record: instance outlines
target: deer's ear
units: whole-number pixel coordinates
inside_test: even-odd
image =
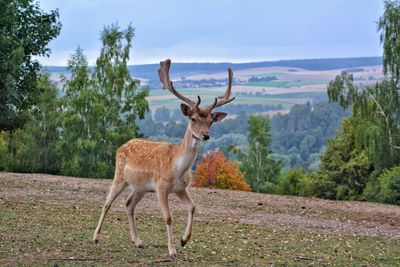
[[[180,104],[182,105],[180,105],[182,113],[186,116],[191,116],[192,114],[192,110],[190,106],[183,103]]]
[[[211,115],[213,122],[218,122],[224,119],[227,115],[227,113],[221,112],[214,112],[216,113],[212,113]]]

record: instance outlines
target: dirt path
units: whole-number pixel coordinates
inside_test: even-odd
[[[334,201],[262,194],[214,189],[192,188],[191,193],[194,200],[197,205],[196,220],[207,221],[236,222],[269,226],[273,227],[302,229],[307,231],[345,235],[385,237],[393,239],[400,239],[400,207],[373,203],[342,201]],[[22,202],[27,199],[52,205],[59,205],[70,206],[83,209],[88,206],[98,206],[100,210],[112,180],[87,179],[39,174],[0,173],[0,205],[5,205],[15,200]],[[157,201],[155,195],[148,193],[138,206],[138,212],[150,214],[161,217]],[[171,207],[173,216],[183,220],[186,215],[185,209],[176,196],[171,196]],[[127,189],[113,205],[113,210],[124,210],[124,202],[128,194]]]

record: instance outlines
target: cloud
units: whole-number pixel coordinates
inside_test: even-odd
[[[45,10],[59,8],[61,21],[63,26],[60,36],[49,44],[53,54],[49,59],[41,59],[41,62],[57,64],[66,63],[69,56],[79,44],[87,52],[89,64],[94,64],[100,49],[99,34],[104,26],[118,21],[122,28],[132,21],[136,29],[130,64],[154,63],[169,56],[177,61],[208,61],[215,62],[220,61],[241,62],[286,59],[361,56],[374,56],[382,54],[375,22],[383,11],[383,4],[381,0],[370,0],[368,5],[364,4],[365,0],[344,1],[296,0],[268,1],[257,0],[247,1],[205,0],[193,2],[177,0],[162,1],[158,0],[135,1],[119,0],[110,1],[102,0],[41,0],[40,4]],[[347,8],[342,8],[345,2]]]
[[[68,11],[72,11],[89,9],[93,9],[99,6],[100,2],[102,2],[103,1],[89,0],[65,0],[65,10]]]

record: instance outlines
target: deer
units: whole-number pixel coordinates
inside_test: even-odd
[[[186,227],[181,240],[182,248],[189,240],[192,233],[192,227],[195,205],[188,191],[192,177],[191,169],[197,155],[201,141],[207,141],[210,137],[209,130],[213,122],[219,122],[228,115],[223,112],[212,112],[214,108],[224,105],[233,101],[235,97],[230,98],[233,73],[232,69],[228,68],[228,85],[224,95],[215,98],[214,102],[205,108],[200,107],[201,99],[198,94],[196,102],[184,96],[175,90],[169,74],[171,63],[171,59],[161,61],[158,71],[159,78],[164,90],[168,89],[173,95],[184,102],[180,104],[181,111],[188,119],[187,129],[180,144],[174,144],[166,142],[135,138],[120,146],[116,151],[115,175],[99,219],[93,238],[94,243],[98,243],[100,233],[105,217],[113,202],[127,186],[132,190],[126,201],[126,209],[128,217],[130,235],[133,246],[142,248],[143,244],[137,233],[134,216],[135,208],[146,193],[155,192],[157,196],[166,227],[168,239],[168,250],[170,258],[175,259],[177,254],[173,240],[172,229],[172,220],[169,208],[168,197],[170,193],[175,193],[187,208],[188,214]]]

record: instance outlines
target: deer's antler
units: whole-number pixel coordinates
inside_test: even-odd
[[[235,98],[236,97],[229,98],[231,93],[232,83],[233,76],[233,72],[231,68],[228,68],[228,86],[226,90],[224,95],[217,97],[220,99],[224,99],[220,101],[219,102],[216,96],[214,103],[208,106],[207,109],[209,112],[216,107],[218,107],[226,104],[232,102]]]
[[[163,85],[163,89],[167,89],[178,98],[180,99],[191,106],[192,108],[197,107],[197,109],[199,105],[201,101],[201,100],[200,96],[197,96],[198,100],[196,103],[188,98],[184,96],[175,90],[175,89],[172,82],[171,83],[169,72],[171,64],[171,60],[169,59],[164,60],[166,61],[161,61],[160,63],[160,67],[158,70],[160,81]]]

